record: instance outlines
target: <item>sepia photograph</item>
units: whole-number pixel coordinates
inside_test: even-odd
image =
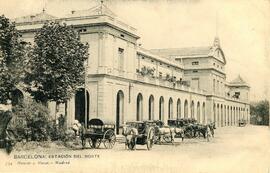
[[[270,127],[269,116],[270,83],[268,82],[270,73],[270,0],[80,0],[0,0],[0,173],[62,172],[75,173],[91,172],[106,173],[180,172],[191,173],[270,173]]]

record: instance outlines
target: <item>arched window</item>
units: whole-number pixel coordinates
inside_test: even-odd
[[[136,120],[139,121],[143,120],[143,97],[141,93],[140,92],[137,96],[137,102],[136,106],[137,106],[136,110],[137,110],[136,116]]]
[[[168,119],[173,119],[173,102],[172,98],[169,99],[168,108]]]
[[[191,118],[194,118],[194,101],[192,101],[191,104]]]
[[[201,121],[200,116],[200,102],[198,102],[197,105],[197,120],[200,124]]]
[[[177,101],[177,117],[178,119],[181,118],[181,101],[179,98]]]
[[[188,102],[189,101],[185,100],[184,105],[184,118],[188,118]]]
[[[161,96],[159,100],[159,120],[163,121],[164,119],[164,98]]]
[[[149,108],[148,106],[149,110],[149,118],[148,116],[149,120],[153,120],[154,118],[154,98],[152,94],[149,98],[149,103],[148,104]]]

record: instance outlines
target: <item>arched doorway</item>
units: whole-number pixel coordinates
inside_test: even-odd
[[[223,127],[223,117],[224,119],[223,114],[223,105],[221,103],[221,109],[220,107],[221,110],[220,115],[221,123],[221,127]]]
[[[123,91],[119,90],[117,94],[116,103],[116,134],[119,134],[119,129],[121,124],[123,124],[124,112],[124,95]]]
[[[12,106],[15,106],[23,102],[24,96],[22,91],[18,89],[17,89],[11,92],[11,102]]]
[[[229,106],[227,104],[227,126],[231,125],[230,124],[229,121],[230,123],[230,119],[229,116],[230,118],[229,111]]]
[[[185,100],[184,105],[184,118],[188,118],[188,102],[189,101]]]
[[[202,113],[203,119],[203,124],[206,124],[206,120],[205,107],[205,103],[203,103]]]
[[[181,101],[179,98],[177,101],[177,119],[181,118]]]
[[[227,116],[226,112],[227,114],[226,105],[224,105],[224,126],[228,125],[227,124],[226,120],[227,122]]]
[[[233,116],[232,107],[231,105],[231,108],[230,119],[231,117],[230,122],[231,127],[233,123]]]
[[[149,114],[149,118],[148,116],[149,120],[153,120],[154,118],[154,99],[153,95],[150,95],[149,100],[148,106],[149,112],[148,110]]]
[[[137,102],[136,107],[137,105],[136,111],[137,109],[136,114],[136,120],[138,121],[143,120],[143,97],[141,93],[139,93],[137,97]]]
[[[86,126],[88,122],[89,120],[89,113],[90,103],[90,99],[89,92],[87,91],[85,92],[85,90],[84,88],[81,88],[77,90],[75,94],[75,119],[79,121],[80,123],[84,123]],[[84,110],[87,110],[87,113],[85,113],[86,111]],[[87,101],[87,104],[84,103]],[[86,93],[86,96],[85,98],[85,94]],[[87,119],[87,122],[86,121]]]
[[[191,104],[191,109],[190,107],[191,111],[191,118],[194,118],[194,101],[192,101]]]
[[[168,119],[173,119],[173,102],[172,98],[169,99],[168,108]]]
[[[163,121],[164,115],[164,98],[161,96],[159,100],[159,120]]]
[[[250,122],[249,110],[247,109],[245,112],[245,108],[244,111],[245,113],[246,111],[246,118],[248,125]]]
[[[235,107],[233,107],[233,125],[235,125]]]
[[[217,126],[220,126],[220,113],[219,104],[217,104]]]
[[[197,122],[201,123],[200,122],[201,120],[200,119],[200,102],[198,102],[197,105]]]

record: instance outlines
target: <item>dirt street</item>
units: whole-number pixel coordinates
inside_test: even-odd
[[[70,172],[111,172],[115,173],[124,172],[135,173],[154,172],[160,172],[211,173],[250,173],[270,173],[270,131],[267,127],[248,126],[244,127],[225,127],[217,129],[215,137],[209,143],[204,139],[188,139],[182,142],[178,138],[175,145],[168,144],[160,145],[155,145],[151,151],[147,151],[145,146],[138,146],[136,151],[126,151],[123,144],[117,143],[113,149],[90,149],[80,150],[52,149],[52,148],[29,152],[19,152],[13,153],[8,157],[1,151],[2,158],[5,158],[0,167],[1,172],[16,171],[24,172],[28,170],[40,169],[38,172],[57,172],[61,171]]]

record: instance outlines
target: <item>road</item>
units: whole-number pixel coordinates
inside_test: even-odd
[[[168,144],[164,145],[155,145],[151,151],[147,151],[145,146],[138,146],[136,151],[126,151],[123,144],[117,144],[112,150],[104,149],[89,149],[81,150],[53,149],[42,149],[38,151],[13,153],[9,157],[5,156],[6,160],[0,167],[1,172],[18,171],[22,172],[32,170],[39,169],[39,172],[57,172],[61,171],[70,172],[110,172],[114,173],[125,172],[134,173],[155,172],[160,172],[211,173],[256,173],[270,173],[270,131],[268,127],[250,126],[244,127],[225,127],[217,129],[215,137],[209,142],[203,139],[188,139],[183,142],[177,141],[175,145]],[[47,158],[50,155],[59,155],[63,154],[72,156],[72,158],[66,159],[14,159],[14,155],[24,155],[22,154],[32,155],[36,154],[40,155],[45,154]],[[35,165],[29,165],[25,164],[28,160],[33,161]],[[82,158],[76,159],[74,155]],[[86,154],[89,158],[84,158]],[[21,169],[16,169],[17,165]],[[9,162],[13,165],[8,166]],[[49,165],[46,165],[47,161]]]

